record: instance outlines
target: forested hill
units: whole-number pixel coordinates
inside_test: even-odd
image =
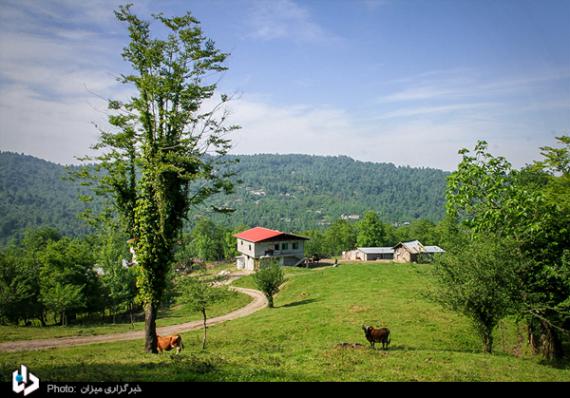
[[[57,164],[27,155],[5,152],[0,152],[0,243],[5,243],[11,236],[19,236],[24,228],[36,226],[52,226],[67,234],[83,234],[90,230],[82,220],[78,219],[77,214],[85,209],[85,204],[79,200],[79,193],[87,193],[80,185],[64,179],[67,175],[65,167]]]
[[[361,162],[344,156],[332,157],[301,155],[239,155],[240,162],[234,166],[242,183],[236,187],[236,193],[230,197],[217,197],[212,200],[221,205],[230,205],[238,209],[231,215],[214,215],[213,219],[226,225],[261,225],[271,228],[293,231],[299,231],[323,226],[344,215],[362,215],[365,210],[376,210],[385,222],[404,222],[419,218],[425,218],[437,221],[443,216],[445,182],[447,173],[440,170],[425,168],[397,167],[392,164]],[[68,234],[86,233],[87,229],[76,216],[85,205],[77,199],[81,189],[77,183],[62,179],[67,174],[63,166],[30,156],[0,151],[0,242],[4,242],[11,236],[17,235],[27,226],[51,225]]]
[[[232,200],[220,200],[219,204],[232,204],[238,209],[231,217],[231,223],[249,225],[257,224],[283,230],[298,231],[325,225],[342,216],[361,215],[367,210],[376,210],[385,222],[404,222],[423,217],[437,222],[444,215],[444,192],[448,173],[437,169],[402,167],[384,163],[361,162],[345,156],[275,155],[264,154],[260,155],[240,155],[236,169],[242,182]]]

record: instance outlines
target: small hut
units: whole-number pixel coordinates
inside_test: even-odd
[[[413,240],[415,241],[401,242],[393,247],[394,252],[393,257],[394,261],[401,263],[422,262],[426,260],[431,260],[436,253],[445,253],[445,251],[438,246],[424,246],[419,240]]]

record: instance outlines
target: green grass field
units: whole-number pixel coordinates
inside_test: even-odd
[[[466,318],[442,309],[425,298],[425,293],[431,287],[430,266],[421,265],[373,264],[342,265],[337,268],[306,269],[289,269],[287,275],[289,280],[275,299],[276,308],[262,310],[250,316],[210,327],[207,351],[200,350],[201,330],[183,334],[185,349],[180,355],[168,354],[155,355],[143,353],[144,341],[111,343],[41,351],[1,354],[0,367],[3,381],[8,381],[10,373],[22,363],[41,379],[52,381],[570,381],[570,365],[566,363],[554,367],[529,354],[520,326],[510,321],[503,322],[495,333],[495,352],[492,356],[481,352],[481,344]],[[387,325],[392,331],[390,349],[386,351],[370,349],[361,329],[363,323]],[[338,348],[338,343],[361,343],[363,348]],[[252,286],[251,276],[234,283],[243,286]]]

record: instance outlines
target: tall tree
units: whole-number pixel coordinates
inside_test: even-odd
[[[65,237],[58,241],[51,241],[39,255],[41,266],[39,275],[40,279],[41,301],[50,309],[60,315],[60,324],[65,325],[70,314],[74,318],[76,313],[82,310],[92,311],[104,308],[104,301],[101,294],[100,283],[93,268],[95,262],[91,248],[86,242]]]
[[[156,354],[156,316],[165,287],[167,273],[173,258],[173,248],[189,209],[216,192],[232,192],[231,172],[219,169],[231,145],[226,135],[239,127],[225,124],[228,114],[223,105],[230,99],[222,94],[220,102],[210,111],[204,111],[203,102],[212,98],[216,91],[215,74],[227,69],[223,64],[228,55],[216,49],[214,42],[204,36],[198,21],[189,12],[180,17],[167,18],[160,14],[152,16],[169,33],[165,39],[151,37],[150,22],[142,20],[131,12],[131,5],[120,6],[115,13],[118,20],[127,24],[131,42],[123,51],[122,55],[132,68],[132,73],[120,77],[121,83],[134,85],[136,92],[126,101],[111,100],[109,121],[115,132],[101,131],[100,142],[93,147],[105,153],[96,157],[97,169],[108,171],[100,174],[99,192],[108,194],[121,218],[126,231],[133,239],[139,270],[137,281],[139,295],[145,310],[145,350]]]
[[[219,260],[223,259],[224,254],[222,230],[208,218],[202,217],[196,222],[191,234],[192,238],[192,248],[195,256],[203,260]]]
[[[357,235],[355,227],[347,221],[342,219],[338,219],[331,224],[329,228],[325,231],[324,238],[324,248],[325,254],[331,256],[340,255],[343,251],[355,249]]]
[[[568,323],[570,319],[568,300],[570,296],[570,270],[566,261],[570,245],[570,209],[564,204],[568,201],[554,199],[563,191],[562,197],[569,197],[570,191],[564,181],[568,176],[566,165],[570,150],[569,139],[561,136],[560,141],[567,146],[554,151],[548,147],[541,148],[546,159],[521,171],[512,169],[510,164],[504,157],[495,157],[487,152],[487,142],[481,141],[477,144],[473,153],[466,149],[459,151],[464,156],[457,170],[448,178],[447,201],[448,216],[461,221],[470,228],[473,240],[483,234],[494,234],[499,240],[508,237],[514,240],[518,258],[529,259],[518,265],[517,272],[521,287],[515,300],[521,315],[527,320],[529,327],[529,340],[539,346],[546,359],[560,358],[563,354],[561,340],[563,334],[568,332]]]
[[[375,247],[384,246],[386,239],[386,235],[383,223],[378,215],[375,211],[367,211],[358,225],[357,245],[360,247]]]

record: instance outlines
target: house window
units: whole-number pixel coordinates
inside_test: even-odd
[[[251,252],[252,247],[251,249],[251,245],[249,245],[249,249]]]
[[[240,240],[240,245],[243,246],[243,241]]]
[[[297,250],[298,248],[298,242],[293,242],[292,244],[292,248],[293,250]]]
[[[288,243],[283,243],[282,246],[282,250],[288,250]]]
[[[274,244],[275,250],[279,250],[279,244],[275,244],[275,246]]]

